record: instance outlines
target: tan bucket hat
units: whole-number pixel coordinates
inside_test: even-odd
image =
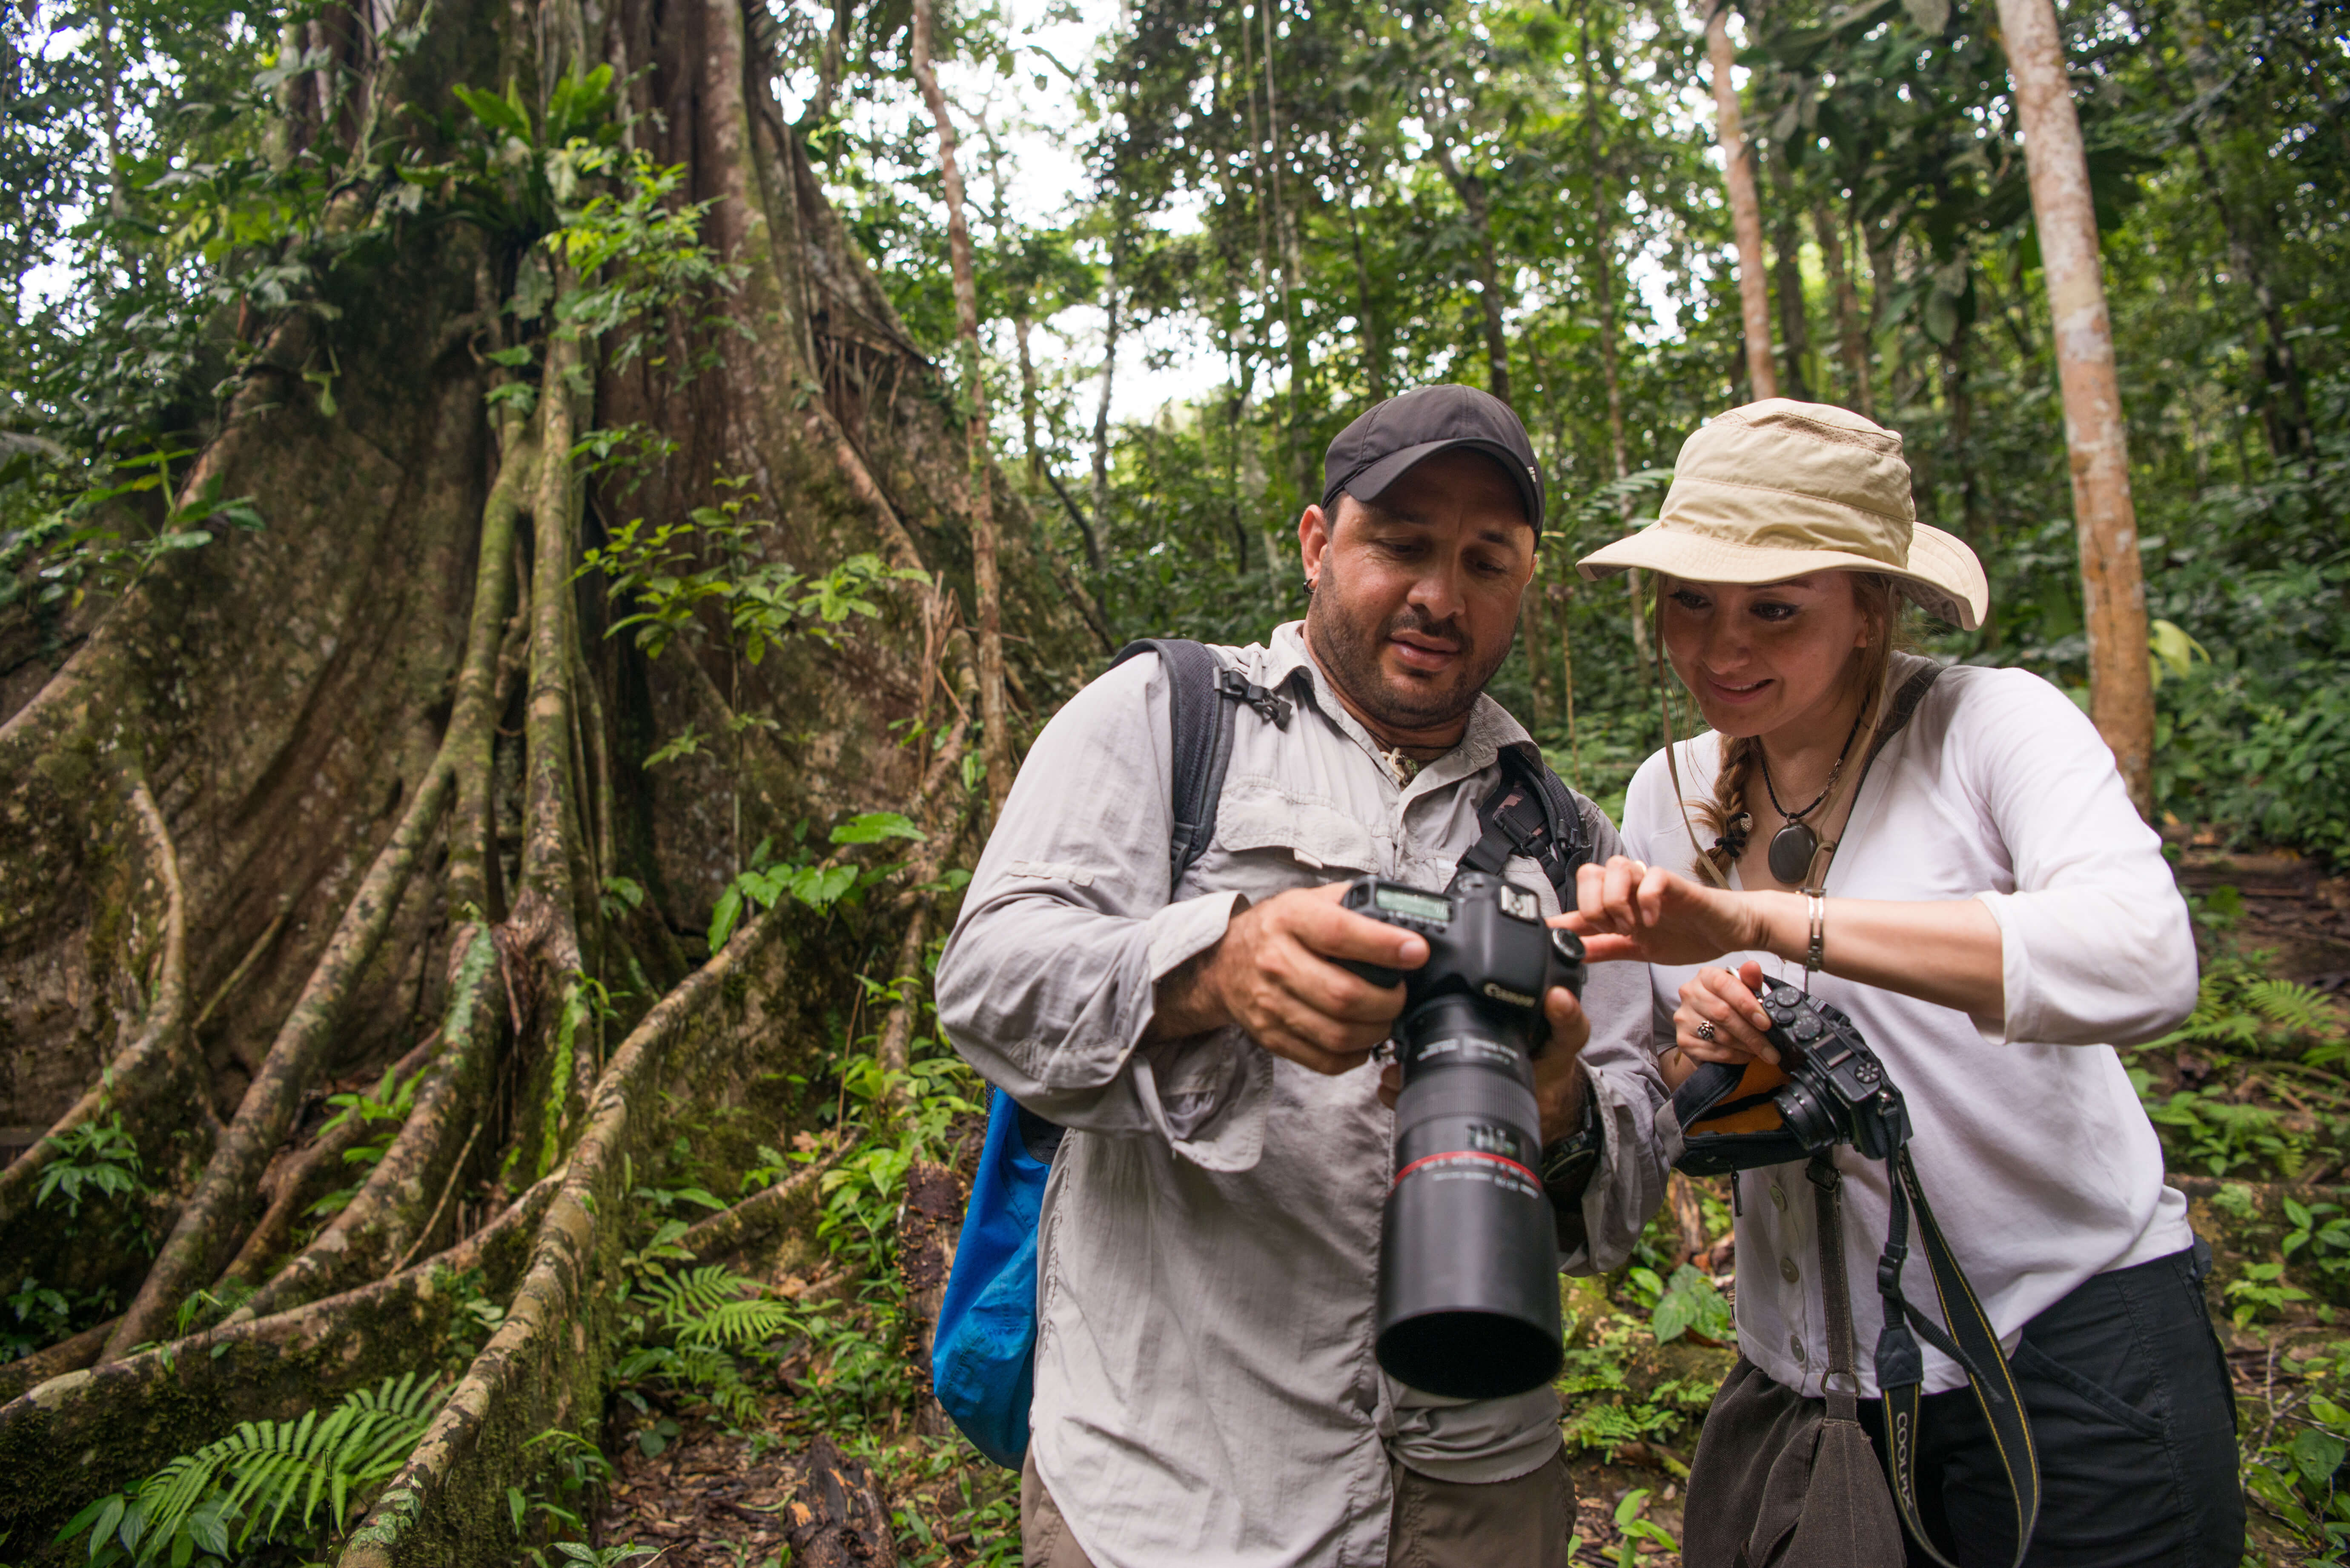
[[[1891,576],[1929,613],[1970,630],[1979,628],[1989,607],[1988,580],[1975,554],[1955,535],[1917,522],[1902,438],[1846,409],[1772,398],[1722,413],[1686,439],[1657,523],[1580,559],[1577,569],[1589,581],[1627,568],[1643,568],[1697,582],[1764,584],[1822,570],[1867,570]]]

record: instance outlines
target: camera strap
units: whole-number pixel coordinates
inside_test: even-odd
[[[1998,1335],[1937,1225],[1905,1141],[1887,1159],[1890,1209],[1886,1246],[1877,1268],[1877,1286],[1884,1303],[1884,1324],[1876,1350],[1876,1370],[1884,1410],[1887,1469],[1897,1510],[1912,1537],[1936,1563],[1954,1568],[1927,1533],[1917,1499],[1915,1473],[1924,1369],[1919,1336],[1960,1366],[1981,1409],[2013,1502],[2016,1528],[2014,1564],[2022,1564],[2035,1524],[2040,1500],[2040,1480],[2033,1432]],[[1908,1222],[1913,1208],[1947,1331],[1908,1303],[1901,1289],[1901,1272],[1908,1254]],[[1824,1200],[1822,1239],[1824,1259],[1832,1246],[1836,1253],[1823,1284],[1842,1301],[1841,1233],[1829,1230]],[[1827,1159],[1825,1154],[1814,1160],[1813,1180]]]
[[[1461,857],[1456,872],[1473,870],[1499,876],[1510,857],[1534,859],[1558,894],[1563,908],[1573,909],[1575,868],[1591,858],[1591,846],[1575,798],[1545,763],[1529,758],[1520,747],[1505,745],[1496,753],[1502,779],[1479,805],[1480,837]]]

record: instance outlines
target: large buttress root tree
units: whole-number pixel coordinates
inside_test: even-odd
[[[324,231],[357,243],[274,317],[244,301],[219,330],[244,368],[178,491],[247,497],[265,526],[168,557],[109,603],[0,731],[0,1122],[51,1128],[0,1175],[0,1264],[114,1305],[31,1362],[47,1381],[0,1383],[0,1530],[37,1545],[76,1508],[246,1418],[286,1414],[445,1352],[468,1292],[496,1303],[503,1319],[344,1555],[348,1563],[489,1561],[512,1540],[503,1501],[540,1431],[596,1422],[630,1188],[688,1126],[767,1140],[795,1113],[785,1075],[807,1066],[864,969],[917,966],[932,919],[922,900],[984,815],[969,756],[1008,768],[1010,726],[1073,686],[1091,646],[1061,602],[1018,493],[970,453],[946,378],[912,345],[775,103],[764,11],[730,0],[589,7],[546,0],[501,7],[328,7],[267,142],[332,174]],[[920,825],[908,868],[850,908],[777,901],[710,952],[700,937],[763,841],[885,810]],[[323,1096],[397,1066],[396,1131],[356,1191],[315,1235],[296,1223],[364,1130],[352,1116],[321,1135]],[[1007,668],[973,654],[972,514],[993,520]],[[66,1218],[51,1189],[99,1137],[140,1186]],[[658,637],[606,634],[651,603],[634,559],[708,590],[656,603]],[[882,1049],[902,1061],[907,1022],[890,1017]]]

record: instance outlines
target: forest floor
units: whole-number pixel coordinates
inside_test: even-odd
[[[2289,1060],[2310,1039],[2339,1039],[2350,981],[2350,882],[2286,857],[2235,856],[2189,846],[2179,872],[2207,940],[2207,974],[2295,981],[2318,1011],[2299,1032],[2258,1036],[2241,1023],[2231,1050],[2200,1038],[2128,1054],[2199,1227],[2219,1253],[2210,1298],[2235,1376],[2253,1505],[2253,1563],[2329,1562],[2310,1550],[2322,1537],[2350,1393],[2350,1225],[2343,1224],[2350,1118],[2338,1065],[2320,1074]],[[626,1546],[672,1568],[753,1568],[897,1559],[913,1568],[1017,1564],[1017,1477],[985,1463],[957,1439],[880,1425],[842,1430],[843,1402],[823,1355],[786,1355],[757,1383],[754,1418],[721,1418],[693,1399],[654,1395],[608,1429],[609,1474],[600,1479],[591,1535],[611,1563]],[[1703,1407],[1731,1355],[1689,1335],[1659,1345],[1650,1325],[1659,1276],[1672,1270],[1668,1215],[1652,1232],[1658,1245],[1615,1277],[1572,1285],[1568,1423],[1580,1508],[1579,1563],[1674,1568],[1681,1526],[1681,1483]],[[862,1540],[811,1549],[806,1521],[862,1511],[874,1524]],[[806,1288],[779,1264],[766,1282],[786,1296]],[[1726,1227],[1726,1208],[1707,1195],[1707,1221]]]

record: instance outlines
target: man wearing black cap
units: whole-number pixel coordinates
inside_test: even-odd
[[[1374,1284],[1392,1126],[1368,1059],[1401,1008],[1402,988],[1376,988],[1328,961],[1357,958],[1409,970],[1427,956],[1422,940],[1340,909],[1340,885],[1362,872],[1440,888],[1481,835],[1478,810],[1526,732],[1482,691],[1508,651],[1542,521],[1542,480],[1523,427],[1504,404],[1478,390],[1440,385],[1378,404],[1331,443],[1325,496],[1298,523],[1310,611],[1254,646],[1217,649],[1223,665],[1290,704],[1239,711],[1211,842],[1172,888],[1169,679],[1155,654],[1124,661],[1073,699],[1039,736],[977,869],[937,974],[941,1021],[959,1051],[1025,1107],[1065,1127],[1039,1231],[1034,1431],[1023,1488],[1024,1542],[1030,1568],[1170,1568],[1174,1564],[1563,1564],[1575,1515],[1551,1390],[1468,1403],[1420,1394],[1385,1378],[1373,1356]],[[1553,1036],[1536,1068],[1552,1196],[1583,1240],[1565,1262],[1584,1272],[1619,1262],[1664,1190],[1663,1090],[1648,1055],[1648,987],[1635,965],[1595,968],[1581,1005],[1564,989],[1544,999]],[[1534,861],[1512,858],[1503,873],[1556,910],[1555,888]],[[1586,836],[1603,860],[1618,842],[1605,816],[1578,795]]]

